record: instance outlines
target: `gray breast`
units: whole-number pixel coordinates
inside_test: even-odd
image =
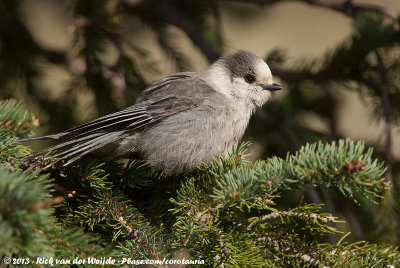
[[[226,122],[233,122],[231,117],[237,113],[236,109],[226,103],[222,97],[215,95],[213,99],[208,99],[199,107],[172,116],[165,119],[153,127],[146,128],[137,140],[138,151],[142,153],[146,159],[161,169],[170,173],[176,173],[195,169],[197,165],[203,162],[208,163],[212,158],[221,154],[225,154],[230,150],[232,146],[238,142],[242,135],[246,126],[238,127],[242,130]]]

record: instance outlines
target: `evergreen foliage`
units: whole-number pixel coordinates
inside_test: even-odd
[[[280,194],[294,188],[299,189],[309,184],[335,191],[354,201],[365,197],[374,201],[381,197],[386,188],[383,164],[372,157],[372,149],[366,150],[363,143],[346,140],[326,144],[320,143],[308,144],[293,155],[289,155],[284,159],[273,157],[253,164],[245,160],[248,143],[240,145],[228,159],[217,158],[209,165],[203,164],[198,171],[182,178],[168,177],[153,170],[149,165],[133,159],[125,165],[117,162],[102,163],[91,160],[82,161],[67,169],[59,165],[45,171],[40,168],[44,163],[40,159],[27,167],[22,158],[30,150],[17,142],[16,137],[32,134],[18,128],[0,126],[2,155],[0,167],[1,256],[16,258],[28,258],[32,263],[37,257],[74,260],[77,256],[82,259],[110,257],[120,260],[124,258],[145,259],[183,258],[204,260],[207,267],[279,267],[292,266],[355,267],[381,265],[400,265],[400,252],[391,247],[358,242],[354,243],[325,244],[324,240],[326,233],[341,236],[341,231],[328,224],[339,220],[335,217],[319,210],[323,204],[301,203],[291,209],[278,206],[281,201]],[[14,101],[0,101],[0,115],[4,121],[26,124],[34,119],[21,104]]]
[[[400,253],[397,247],[400,241],[399,160],[393,157],[392,127],[399,125],[400,105],[399,55],[400,15],[378,5],[346,1],[295,0],[302,3],[339,12],[352,20],[352,33],[346,40],[320,58],[293,63],[283,48],[272,49],[265,57],[275,77],[279,77],[287,90],[281,101],[272,101],[256,112],[246,134],[261,147],[261,160],[253,163],[245,159],[249,143],[241,143],[227,159],[216,157],[212,163],[203,163],[194,173],[168,176],[138,158],[126,162],[87,158],[66,168],[61,163],[44,170],[52,155],[28,162],[23,157],[33,151],[28,145],[19,143],[17,139],[34,136],[40,121],[29,112],[40,107],[39,116],[46,124],[48,134],[64,130],[79,123],[133,104],[141,91],[149,85],[147,75],[157,73],[158,62],[154,62],[148,50],[138,46],[130,35],[132,28],[145,28],[152,33],[166,58],[174,63],[175,71],[192,71],[192,58],[181,50],[181,44],[175,40],[174,28],[184,33],[210,63],[223,54],[225,44],[221,30],[221,10],[241,20],[247,15],[253,16],[254,9],[244,8],[256,4],[267,8],[284,0],[214,1],[168,0],[164,1],[92,0],[58,1],[72,21],[68,30],[74,34],[70,46],[64,50],[56,50],[42,44],[34,37],[21,10],[28,0],[0,1],[0,195],[0,260],[11,259],[10,267],[37,266],[37,258],[72,261],[63,265],[68,268],[76,258],[88,262],[74,264],[84,268],[88,263],[108,259],[157,260],[170,259],[203,260],[206,267],[400,267]],[[369,107],[373,108],[375,119],[384,121],[385,129],[380,138],[386,143],[380,147],[379,140],[353,141],[345,137],[338,126],[337,112],[342,102],[341,95],[345,90],[354,92]],[[48,68],[61,67],[71,77],[58,100],[43,92],[39,82]],[[328,125],[326,132],[318,131],[303,123],[301,114],[315,114]],[[82,93],[93,96],[92,107],[84,116],[78,111]],[[113,50],[115,55],[112,61],[103,56]],[[119,264],[134,267],[135,263]]]

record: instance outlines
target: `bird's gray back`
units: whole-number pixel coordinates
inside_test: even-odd
[[[198,72],[185,72],[181,73],[177,73],[166,77],[156,82],[151,86],[145,90],[144,90],[139,99],[138,103],[145,101],[152,100],[158,100],[174,96],[185,98],[193,98],[193,100],[201,100],[202,96],[215,93],[215,92],[201,77]]]
[[[133,138],[129,137],[121,142],[121,146],[131,147],[133,151],[139,151],[147,159],[162,170],[173,173],[192,170],[201,162],[208,162],[215,156],[227,153],[241,138],[248,122],[248,117],[236,117],[242,112],[236,103],[230,99],[228,99],[209,85],[200,76],[186,76],[171,80],[167,79],[147,91],[141,100],[156,99],[160,98],[164,99],[170,96],[179,96],[180,101],[190,100],[199,104],[194,107],[167,117],[150,126],[145,128]]]

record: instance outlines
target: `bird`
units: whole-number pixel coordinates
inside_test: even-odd
[[[27,159],[32,159],[51,153],[54,163],[63,159],[65,167],[87,155],[98,157],[117,158],[128,158],[133,155],[138,155],[157,169],[161,170],[168,174],[176,174],[195,170],[200,163],[208,163],[216,156],[227,156],[240,141],[256,108],[264,105],[271,96],[271,92],[283,89],[280,85],[274,82],[270,69],[264,60],[251,52],[243,50],[239,50],[234,53],[219,58],[206,69],[198,72],[183,72],[172,74],[156,82],[144,90],[135,104],[120,111],[109,114],[89,122],[55,134],[45,136],[21,139],[20,142],[47,139],[57,141],[54,145],[35,153],[28,155]]]

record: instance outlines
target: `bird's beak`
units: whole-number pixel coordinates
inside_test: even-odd
[[[264,90],[275,91],[282,90],[283,88],[283,87],[275,83],[267,85],[262,85],[262,87]]]

